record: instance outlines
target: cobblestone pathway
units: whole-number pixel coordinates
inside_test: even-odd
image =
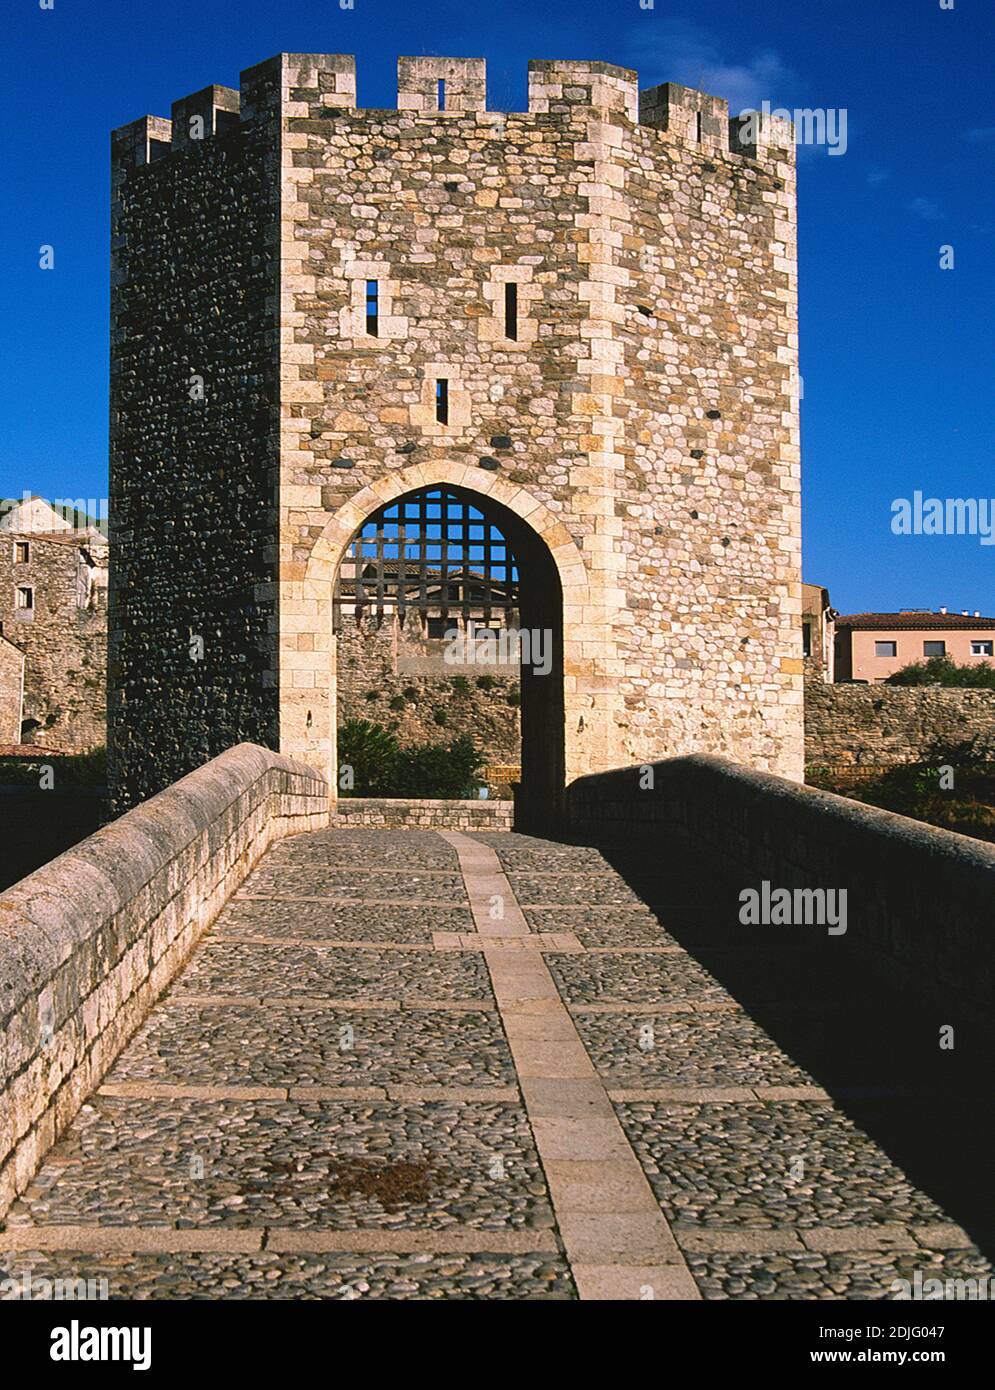
[[[517,836],[339,829],[303,835],[274,846],[218,919],[192,960],[49,1157],[0,1234],[0,1268],[15,1277],[107,1279],[111,1297],[892,1298],[895,1278],[981,1278],[993,1272],[969,1238],[771,1037],[714,974],[715,925],[687,888],[633,859],[631,872],[618,872],[598,850]],[[782,1006],[784,951],[758,966],[757,988]]]

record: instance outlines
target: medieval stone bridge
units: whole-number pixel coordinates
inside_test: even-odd
[[[4,1027],[0,1267],[13,1275],[107,1280],[111,1297],[659,1298],[895,1298],[902,1279],[990,1276],[984,1162],[970,1144],[990,1037],[977,1004],[990,984],[991,938],[980,931],[995,855],[968,842],[707,758],[660,764],[653,794],[637,793],[635,772],[607,774],[575,789],[569,838],[329,825],[325,785],[307,768],[245,744],[207,765],[0,896],[0,1006]],[[718,884],[744,853],[769,880],[775,868],[851,888],[846,934],[810,927],[744,927]],[[956,1048],[937,1049],[939,1027],[956,1028]]]

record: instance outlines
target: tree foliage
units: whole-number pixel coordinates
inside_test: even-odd
[[[909,664],[887,678],[885,683],[895,686],[934,686],[995,689],[995,667],[988,661],[960,665],[948,656],[933,656],[924,661]]]
[[[353,786],[340,789],[342,795],[444,799],[475,798],[480,782],[479,773],[483,759],[472,738],[464,735],[446,744],[402,746],[393,732],[369,721],[353,719],[343,724],[338,733],[339,770],[351,766]]]

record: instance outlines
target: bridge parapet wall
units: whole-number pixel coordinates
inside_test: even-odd
[[[64,1130],[186,960],[199,938],[269,845],[278,838],[328,825],[328,785],[313,769],[248,742],[228,750],[0,894],[0,1218],[29,1183],[44,1153]]]
[[[852,953],[855,972],[865,960],[926,1009],[924,1028],[953,1026],[959,1053],[974,1039],[978,1058],[995,1044],[991,1003],[995,993],[995,846],[768,774],[756,772],[717,756],[694,755],[577,779],[567,790],[567,812],[573,832],[675,848],[702,870],[702,896],[718,881],[735,924],[740,891],[768,882],[772,888],[847,890],[846,935],[821,936],[825,954]],[[786,948],[799,943],[798,934],[820,930],[810,926],[742,925],[745,947],[761,933],[783,933]]]

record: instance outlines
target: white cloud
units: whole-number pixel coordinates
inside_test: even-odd
[[[907,210],[925,222],[937,222],[945,219],[945,214],[938,204],[924,197],[918,197],[911,200],[906,204]]]
[[[642,87],[670,80],[727,100],[732,115],[747,109],[759,109],[765,99],[774,107],[786,105],[790,92],[797,86],[797,79],[775,50],[769,48],[755,51],[746,63],[731,63],[700,30],[681,20],[662,20],[647,10],[645,27],[631,31]]]

